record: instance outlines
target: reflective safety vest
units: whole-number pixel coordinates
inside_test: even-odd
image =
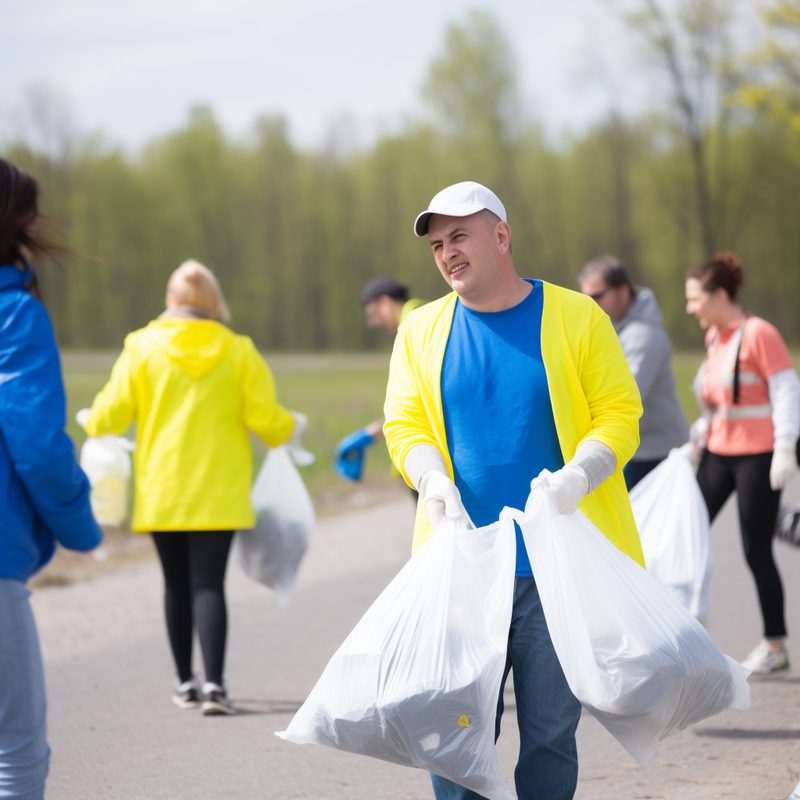
[[[786,347],[776,328],[761,319],[746,314],[729,336],[727,330],[710,332],[706,357],[698,372],[694,388],[701,406],[707,408],[711,415],[708,442],[708,450],[721,455],[745,455],[771,451],[774,446],[774,430],[767,378],[776,371],[793,366]]]

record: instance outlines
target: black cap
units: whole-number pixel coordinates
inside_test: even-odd
[[[369,303],[385,295],[395,300],[405,302],[409,296],[409,291],[408,287],[402,284],[396,279],[390,276],[379,276],[368,282],[364,287],[361,293],[360,300],[361,307],[365,307]]]

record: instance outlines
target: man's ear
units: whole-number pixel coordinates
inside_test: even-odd
[[[494,232],[495,242],[498,249],[499,253],[503,255],[510,250],[511,242],[511,234],[510,227],[507,222],[501,220],[495,227]]]

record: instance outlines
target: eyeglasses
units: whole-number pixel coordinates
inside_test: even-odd
[[[611,287],[606,287],[605,289],[597,293],[587,295],[592,299],[597,303],[609,290],[610,292]]]

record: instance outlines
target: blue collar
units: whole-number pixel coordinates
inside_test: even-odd
[[[27,264],[24,271],[19,270],[15,265],[2,265],[0,268],[0,291],[17,288],[22,289],[27,289],[31,284],[33,280],[33,273],[31,268]]]

